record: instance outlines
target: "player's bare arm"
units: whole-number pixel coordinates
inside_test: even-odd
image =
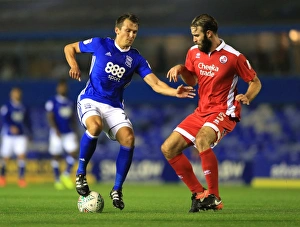
[[[80,81],[81,76],[81,72],[79,68],[78,64],[76,60],[76,53],[80,53],[79,44],[79,42],[74,42],[76,43],[72,43],[65,46],[64,51],[66,59],[70,67],[69,74],[71,78],[75,79]]]
[[[246,93],[244,94],[238,94],[235,99],[240,102],[244,104],[249,105],[251,101],[255,98],[260,91],[262,86],[260,81],[258,77],[256,75],[253,80],[249,81],[248,85],[249,85]]]
[[[60,137],[61,135],[56,123],[54,117],[55,119],[53,112],[48,112],[47,115],[47,119],[49,123],[50,127],[54,129],[57,135],[58,136]]]
[[[190,86],[194,86],[196,85],[198,81],[197,82],[197,77],[190,72],[184,65],[180,64],[176,65],[169,70],[167,74],[167,78],[169,78],[170,83],[173,79],[174,82],[177,82],[178,80],[178,76],[180,75],[182,79],[186,84]]]
[[[185,86],[181,85],[176,88],[178,89],[175,89],[169,86],[165,83],[157,78],[155,74],[151,73],[144,77],[144,81],[156,92],[165,95],[170,96],[174,96],[180,98],[194,98],[195,94],[195,91],[193,87],[189,86]]]

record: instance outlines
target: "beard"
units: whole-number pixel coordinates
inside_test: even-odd
[[[212,42],[207,38],[207,35],[205,35],[203,41],[202,39],[201,45],[198,45],[199,50],[207,54],[210,52],[212,46]]]

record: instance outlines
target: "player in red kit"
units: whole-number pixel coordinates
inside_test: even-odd
[[[223,209],[223,203],[219,194],[218,177],[218,161],[212,149],[226,134],[232,131],[240,120],[241,116],[241,104],[249,105],[261,89],[261,83],[254,70],[244,55],[225,43],[223,40],[218,37],[218,25],[216,20],[211,15],[203,14],[194,18],[190,27],[195,45],[188,50],[186,58],[185,65],[177,65],[173,67],[168,71],[167,76],[170,81],[176,81],[179,75],[185,83],[191,86],[198,85],[198,91],[199,99],[197,108],[179,124],[165,141],[161,148],[164,155],[178,176],[186,185],[192,193],[192,204],[189,212],[196,212],[209,209],[218,210]],[[183,154],[183,150],[191,146],[197,148],[201,162],[207,185],[207,189],[199,182],[193,171],[192,166],[187,157]],[[248,88],[245,94],[238,94],[237,89],[237,83],[239,78],[243,79],[248,84]]]

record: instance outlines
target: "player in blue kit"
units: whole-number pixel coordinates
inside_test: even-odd
[[[2,125],[1,138],[2,143],[1,146],[1,153],[2,162],[1,160],[0,179],[0,186],[3,187],[6,185],[6,166],[9,160],[15,155],[17,159],[17,163],[19,171],[18,176],[18,183],[19,187],[26,187],[27,185],[25,178],[26,154],[28,146],[28,138],[31,134],[31,126],[27,109],[22,102],[22,90],[17,87],[13,87],[10,92],[10,100],[5,104],[1,108]]]
[[[88,53],[92,54],[91,65],[89,79],[85,87],[79,95],[77,104],[79,120],[86,130],[82,137],[80,144],[79,162],[77,171],[76,182],[76,189],[79,194],[85,196],[89,194],[90,190],[86,178],[86,168],[96,148],[98,136],[103,130],[110,139],[118,141],[120,145],[120,150],[116,162],[116,175],[115,182],[110,194],[114,207],[122,210],[124,207],[122,188],[124,182],[131,165],[133,155],[135,138],[132,125],[124,110],[123,99],[123,94],[124,90],[129,84],[134,74],[139,74],[148,85],[156,92],[164,95],[173,96],[180,98],[193,98],[195,94],[193,87],[180,85],[175,89],[170,87],[165,83],[158,79],[151,69],[149,64],[140,54],[137,50],[131,47],[137,35],[139,23],[139,19],[133,14],[128,13],[121,16],[116,20],[115,27],[115,31],[116,35],[115,39],[95,37],[87,40],[73,43],[66,45],[64,49],[66,59],[70,67],[69,73],[71,78],[80,80],[81,74],[78,64],[75,57],[77,53]]]
[[[60,80],[56,87],[56,95],[46,102],[45,107],[47,113],[47,117],[50,128],[49,135],[49,152],[52,157],[51,165],[53,169],[54,173],[55,181],[54,185],[56,189],[61,190],[65,188],[70,189],[74,189],[74,184],[70,177],[70,173],[74,164],[75,160],[78,155],[78,149],[79,145],[77,141],[77,136],[75,132],[76,130],[74,102],[68,98],[67,94],[68,90],[67,80]],[[61,174],[60,169],[60,161],[63,157],[65,151],[67,155],[65,159],[66,163],[66,168],[63,174]]]

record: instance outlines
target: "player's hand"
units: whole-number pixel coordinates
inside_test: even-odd
[[[69,76],[73,79],[80,81],[81,81],[81,72],[79,68],[71,68],[69,71]]]
[[[173,80],[175,82],[179,81],[178,80],[179,70],[181,69],[181,65],[177,65],[173,67],[168,71],[167,76],[168,79],[169,77],[169,82],[171,82]]]
[[[59,130],[57,129],[56,128],[55,132],[58,137],[61,137],[61,134]]]
[[[19,131],[18,127],[14,126],[10,126],[10,133],[14,135],[16,135],[20,132]]]
[[[195,90],[194,88],[190,86],[185,86],[181,85],[177,87],[176,97],[181,98],[194,98],[196,94],[195,95]]]
[[[247,96],[243,94],[238,94],[235,98],[235,100],[242,103],[243,104],[249,105],[250,103],[250,102]]]

